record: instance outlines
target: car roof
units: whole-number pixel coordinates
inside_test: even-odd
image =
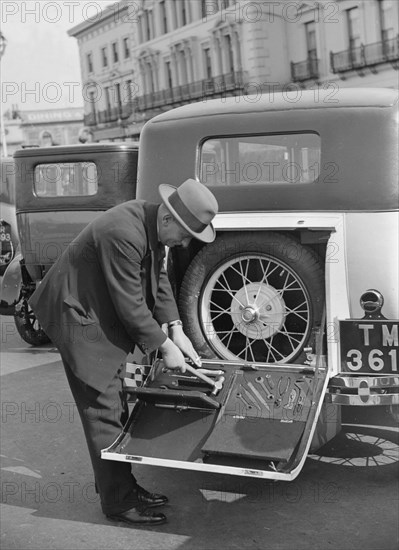
[[[17,150],[14,154],[14,158],[48,156],[56,155],[88,153],[97,153],[115,151],[119,151],[138,150],[139,146],[138,142],[134,141],[135,142],[116,142],[94,143],[81,144],[65,145],[45,147],[31,147]]]
[[[295,91],[278,92],[251,94],[252,89],[248,89],[250,94],[232,97],[223,97],[209,100],[205,98],[201,101],[183,106],[163,113],[150,120],[148,124],[166,122],[174,120],[219,115],[224,115],[254,112],[321,109],[331,108],[336,109],[361,107],[392,107],[399,102],[399,94],[398,90],[383,88],[339,88],[337,84],[332,83],[329,87],[312,90],[305,90],[299,89]]]

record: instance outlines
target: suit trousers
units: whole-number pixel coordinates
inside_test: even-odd
[[[137,490],[137,482],[132,473],[130,464],[122,462],[101,459],[101,450],[111,445],[120,434],[128,418],[129,411],[126,397],[123,391],[123,384],[124,366],[120,367],[105,392],[101,393],[82,382],[73,373],[67,362],[63,359],[64,366],[67,377],[82,423],[95,477],[96,488],[100,496],[102,509],[105,515],[120,514],[138,505]]]

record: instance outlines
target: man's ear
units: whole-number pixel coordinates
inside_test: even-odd
[[[173,222],[174,218],[169,212],[166,212],[162,217],[162,225],[166,227],[167,226],[172,222]]]

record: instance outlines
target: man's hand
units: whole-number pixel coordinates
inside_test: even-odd
[[[185,334],[181,326],[172,326],[169,330],[170,337],[175,345],[180,349],[183,354],[192,360],[197,367],[201,367],[201,359],[198,355],[189,339]]]
[[[186,370],[186,364],[184,356],[177,345],[174,344],[171,339],[167,338],[163,344],[159,348],[162,354],[163,364],[169,369],[180,369],[183,374]]]

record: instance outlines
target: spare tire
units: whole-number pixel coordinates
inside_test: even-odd
[[[201,357],[256,362],[281,363],[304,361],[303,349],[308,346],[314,329],[320,326],[324,301],[324,272],[319,256],[309,247],[290,237],[274,232],[249,232],[238,234],[228,234],[219,237],[212,243],[206,246],[195,256],[185,274],[180,290],[178,304],[186,333]]]

